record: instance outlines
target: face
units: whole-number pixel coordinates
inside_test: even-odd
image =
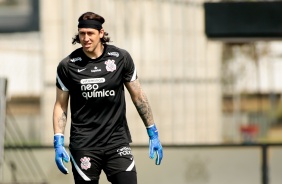
[[[79,28],[78,32],[79,36],[80,43],[82,46],[84,51],[87,52],[91,53],[95,52],[96,49],[101,43],[100,39],[102,38],[104,34],[104,30],[102,29],[99,31],[95,29],[91,28]]]

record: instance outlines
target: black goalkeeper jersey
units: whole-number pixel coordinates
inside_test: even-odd
[[[126,109],[124,89],[124,82],[134,81],[137,77],[135,66],[130,54],[125,50],[116,47],[112,45],[104,45],[104,49],[103,53],[99,58],[91,59],[84,54],[82,48],[77,49],[59,63],[57,70],[56,86],[63,91],[68,91],[70,96],[71,124],[70,145],[70,149],[91,150],[99,149],[106,146],[116,145],[131,142],[131,137],[126,118]]]

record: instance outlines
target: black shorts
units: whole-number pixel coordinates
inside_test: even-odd
[[[93,150],[70,150],[70,154],[72,166],[72,170],[73,174],[75,180],[84,180],[86,181],[99,180],[100,175],[102,170],[104,171],[108,179],[113,175],[123,171],[132,172],[136,172],[136,169],[134,159],[129,144],[121,145],[122,146],[107,149]]]

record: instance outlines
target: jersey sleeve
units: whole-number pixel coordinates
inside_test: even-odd
[[[63,91],[69,91],[68,78],[68,72],[67,63],[65,59],[61,61],[57,67],[56,84],[57,87]]]
[[[137,77],[137,73],[136,68],[131,56],[130,55],[127,51],[124,51],[124,63],[125,61],[124,68],[124,74],[123,78],[124,82],[130,82],[135,80],[139,77]]]

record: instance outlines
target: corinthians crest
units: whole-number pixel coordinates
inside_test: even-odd
[[[112,72],[116,70],[116,65],[114,60],[110,60],[110,59],[106,61],[105,62],[106,66],[106,70]]]
[[[91,167],[90,158],[88,157],[84,157],[80,159],[81,163],[81,168],[85,170],[89,169]]]

